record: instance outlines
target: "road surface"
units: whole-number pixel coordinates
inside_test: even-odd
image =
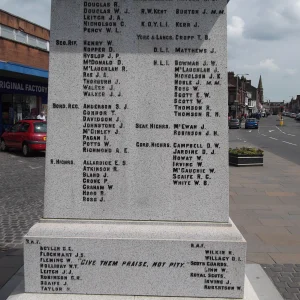
[[[264,149],[299,165],[300,165],[300,123],[294,119],[288,117],[284,117],[284,126],[279,126],[279,120],[277,116],[270,116],[267,118],[261,118],[259,124],[259,129],[229,129],[229,141],[232,142],[236,141],[245,143],[249,143],[254,145],[264,150]]]

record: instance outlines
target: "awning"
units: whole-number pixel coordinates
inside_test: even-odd
[[[27,75],[32,76],[43,78],[47,78],[48,80],[49,72],[46,70],[40,69],[27,66],[19,64],[8,62],[0,61],[0,70]]]

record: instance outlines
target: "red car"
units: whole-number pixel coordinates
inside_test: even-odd
[[[46,151],[47,128],[47,124],[45,121],[36,119],[26,119],[18,122],[9,129],[4,132],[1,137],[1,143],[0,147],[1,151],[5,151],[11,148],[16,148],[22,150],[24,156],[28,156],[31,152],[36,151]]]

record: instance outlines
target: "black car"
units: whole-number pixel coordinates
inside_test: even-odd
[[[233,119],[229,120],[229,129],[235,128],[237,129],[241,128],[240,121],[237,119]]]

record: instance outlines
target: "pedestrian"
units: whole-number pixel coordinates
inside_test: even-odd
[[[45,112],[43,111],[41,111],[39,115],[38,114],[37,119],[39,119],[45,121],[46,121],[46,119]]]

